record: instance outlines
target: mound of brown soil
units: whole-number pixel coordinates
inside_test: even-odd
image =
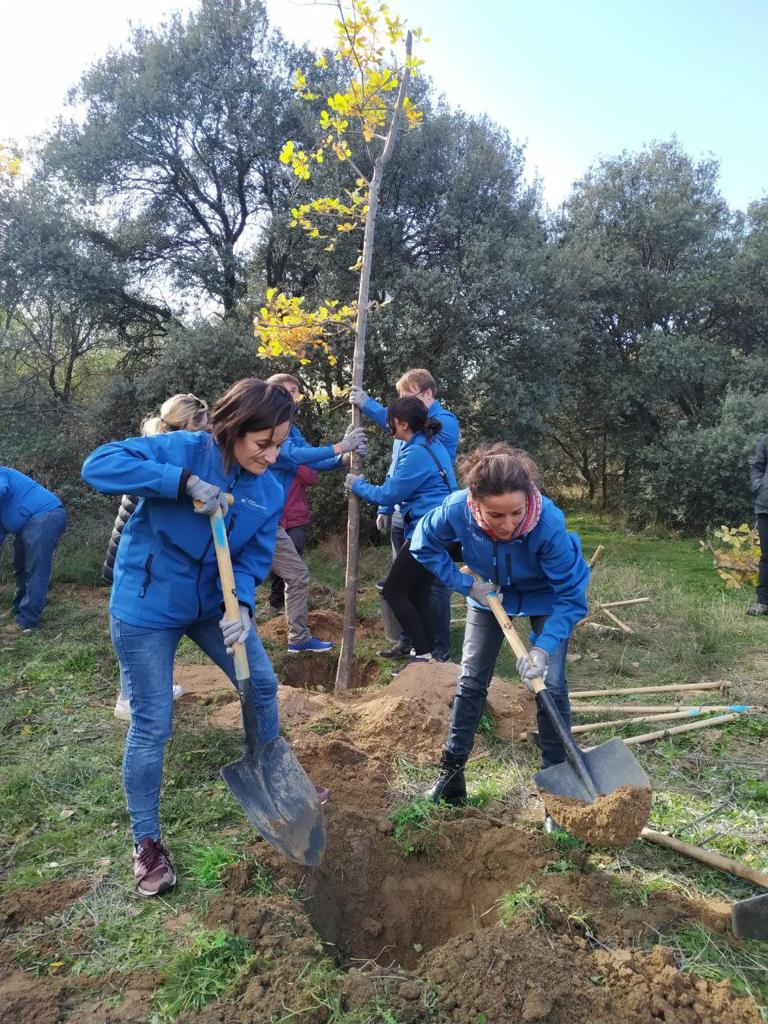
[[[634,950],[590,950],[585,939],[565,934],[553,937],[540,929],[532,932],[522,923],[510,931],[499,927],[456,938],[425,956],[418,965],[418,974],[428,977],[440,987],[440,1002],[436,1021],[457,1024],[476,1024],[479,1019],[496,1022],[545,1021],[549,1024],[646,1024],[656,1021],[677,1024],[758,1024],[760,1015],[753,1000],[734,998],[727,983],[712,983],[677,970],[672,951],[659,945],[649,952]]]
[[[177,666],[174,671],[174,682],[182,686],[184,691],[182,698],[185,702],[191,699],[205,703],[217,703],[225,699],[231,699],[234,690],[233,685],[225,674],[216,666],[210,663],[199,665],[185,665]]]
[[[593,845],[610,847],[627,845],[636,839],[649,818],[652,804],[651,790],[627,786],[621,786],[608,795],[601,795],[591,804],[572,798],[541,792],[542,798],[549,813],[570,833]]]
[[[92,883],[84,879],[51,881],[41,886],[17,890],[0,898],[0,937],[50,915],[63,911],[92,888]]]
[[[313,635],[320,640],[340,643],[343,629],[343,615],[328,609],[317,609],[309,612],[308,624]],[[287,621],[284,615],[280,614],[262,624],[258,624],[258,631],[262,640],[271,644],[279,645],[287,643]]]
[[[66,982],[53,978],[37,978],[20,970],[14,969],[4,974],[0,983],[0,1021],[4,1024],[56,1024],[63,1019],[66,1005],[67,987]]]

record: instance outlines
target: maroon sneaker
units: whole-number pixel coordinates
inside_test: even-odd
[[[322,786],[315,784],[315,788],[318,799],[321,805],[324,806],[329,800],[331,795],[330,790]]]
[[[134,877],[139,895],[146,897],[156,896],[175,886],[176,876],[167,852],[160,842],[155,842],[151,837],[145,837],[134,850],[133,859],[133,867]]]

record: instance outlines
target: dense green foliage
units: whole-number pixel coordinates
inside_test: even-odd
[[[674,139],[601,161],[586,173],[556,216],[545,211],[538,188],[525,180],[525,150],[486,118],[451,109],[422,78],[414,86],[425,123],[401,138],[384,182],[373,273],[366,386],[384,401],[407,366],[428,365],[441,383],[441,399],[461,417],[464,449],[479,439],[504,437],[537,453],[551,486],[627,512],[636,523],[660,522],[687,530],[749,518],[752,509],[745,459],[766,424],[768,297],[768,199],[731,212],[719,192],[717,162],[691,159]],[[309,189],[277,160],[287,137],[311,142],[310,116],[290,89],[293,70],[312,60],[270,28],[260,0],[202,0],[197,11],[151,30],[142,28],[84,72],[59,126],[24,157],[25,176],[0,179],[0,386],[2,459],[75,493],[81,455],[101,438],[134,432],[141,418],[171,392],[191,390],[210,400],[241,375],[298,371],[310,399],[322,399],[350,382],[351,340],[339,342],[336,366],[317,353],[305,366],[259,360],[250,322],[270,286],[315,299],[355,297],[357,236],[344,236],[331,254],[288,224],[291,210]],[[343,425],[343,409],[326,421],[327,402],[309,400],[302,420],[311,439],[326,440]],[[325,166],[311,185],[326,194],[339,193],[338,168]],[[341,501],[338,481],[324,481],[318,506],[329,510],[329,490]],[[372,476],[385,466],[385,445],[374,451]],[[321,87],[330,95],[337,86],[325,70]]]

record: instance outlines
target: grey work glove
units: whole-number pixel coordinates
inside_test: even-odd
[[[362,447],[367,450],[367,442],[364,427],[353,427],[338,444],[340,448],[339,454],[343,454],[354,451],[358,451]]]
[[[348,473],[345,479],[344,484],[346,490],[351,492],[353,485],[356,481],[364,479],[361,474]]]
[[[498,589],[497,584],[491,582],[474,580],[468,596],[486,608],[490,607],[488,599],[488,595],[498,596]]]
[[[379,513],[376,518],[376,527],[379,532],[385,536],[389,535],[391,528],[391,516],[383,513]]]
[[[250,633],[252,628],[250,611],[247,607],[240,605],[239,610],[240,616],[238,620],[232,620],[224,618],[219,622],[227,652],[231,656],[235,644],[240,643],[244,643]]]
[[[362,388],[353,385],[350,390],[349,399],[350,403],[356,407],[361,408],[368,402],[369,398],[368,394]]]
[[[550,658],[549,654],[541,648],[534,646],[528,653],[518,658],[516,662],[516,667],[521,679],[528,689],[533,692],[531,683],[533,679],[540,678],[546,682]]]
[[[226,493],[217,486],[207,482],[195,475],[190,475],[186,484],[186,492],[193,501],[200,503],[200,507],[194,506],[195,512],[211,516],[219,507],[224,515],[228,508]]]

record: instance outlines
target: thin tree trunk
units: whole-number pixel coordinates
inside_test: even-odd
[[[355,342],[352,371],[352,384],[359,387],[363,387],[366,330],[376,217],[384,171],[393,151],[402,115],[403,103],[410,74],[410,59],[412,51],[412,34],[409,30],[406,39],[406,60],[396,102],[392,121],[382,153],[375,162],[369,193],[364,233]],[[357,624],[357,594],[359,574],[359,498],[350,492],[348,511],[346,572],[345,576],[344,619],[340,653],[335,684],[336,691],[348,689],[352,684],[354,661],[354,647]],[[358,427],[363,419],[359,408],[353,407],[353,425]],[[359,459],[354,453],[351,460],[351,472],[359,472]]]

